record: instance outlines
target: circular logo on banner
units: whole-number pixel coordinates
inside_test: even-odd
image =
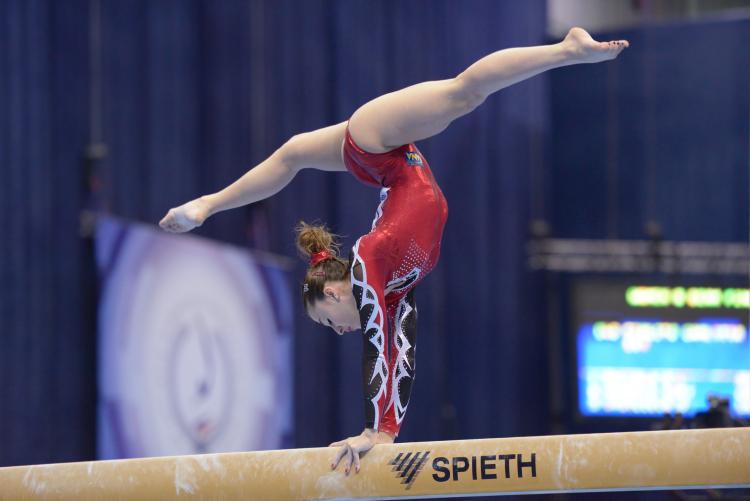
[[[263,280],[249,254],[238,249],[193,238],[165,236],[146,229],[136,228],[127,234],[102,294],[100,313],[100,384],[103,401],[100,416],[107,421],[100,436],[109,451],[99,450],[102,457],[131,457],[277,448],[281,429],[280,409],[288,408],[281,397],[289,397],[288,377],[279,374],[290,369],[284,362],[286,344],[278,337],[274,311]]]

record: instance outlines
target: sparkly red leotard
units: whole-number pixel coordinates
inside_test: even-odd
[[[352,250],[351,283],[359,311],[363,336],[363,383],[365,395],[366,427],[398,435],[409,400],[415,369],[416,321],[417,317],[413,289],[432,269],[438,261],[441,237],[448,213],[447,203],[425,159],[413,143],[382,154],[368,153],[355,144],[347,128],[343,151],[343,159],[348,170],[363,183],[381,188],[380,201],[370,232],[358,239]]]

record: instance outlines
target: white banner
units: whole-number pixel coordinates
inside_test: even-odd
[[[292,320],[288,274],[282,261],[256,257],[248,251],[188,235],[170,235],[154,227],[101,218],[97,228],[96,249],[100,279],[99,352],[98,458],[102,459],[285,448],[292,446]]]

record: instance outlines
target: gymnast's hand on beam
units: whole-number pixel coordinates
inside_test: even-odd
[[[210,204],[202,198],[198,198],[175,208],[170,209],[159,224],[161,228],[168,232],[177,233],[187,232],[201,225],[210,216],[211,210]]]
[[[351,437],[341,441],[331,443],[328,447],[340,447],[331,464],[331,468],[335,470],[342,459],[344,459],[345,473],[348,476],[353,464],[357,474],[360,469],[360,453],[365,453],[375,445],[381,443],[392,443],[395,438],[393,435],[383,432],[376,432],[375,430],[366,428],[359,436]]]

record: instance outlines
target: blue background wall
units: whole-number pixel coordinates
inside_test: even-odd
[[[746,241],[748,236],[748,181],[750,122],[750,68],[745,57],[750,39],[750,20],[730,22],[682,23],[612,34],[628,38],[633,45],[617,64],[568,67],[550,74],[551,100],[551,185],[555,187],[550,197],[550,216],[554,234],[570,238],[645,238],[645,223],[652,221],[660,225],[666,240],[723,241]]]
[[[101,46],[90,34],[88,1],[8,0],[0,2],[0,160],[4,182],[0,186],[0,398],[0,465],[91,459],[94,454],[96,286],[89,238],[81,238],[81,209],[92,208],[155,224],[168,208],[229,184],[294,134],[347,119],[358,106],[372,97],[419,81],[452,77],[483,55],[503,47],[544,43],[546,2],[446,1],[220,1],[101,2]],[[748,43],[748,21],[653,26],[622,34],[634,44],[616,63],[565,68],[509,88],[435,138],[419,143],[448,199],[450,210],[441,263],[416,292],[420,313],[416,381],[401,441],[541,434],[550,432],[548,366],[551,355],[541,313],[544,281],[526,270],[525,252],[531,219],[548,219],[554,237],[643,238],[646,221],[658,221],[667,239],[747,241],[749,68],[743,55]],[[325,221],[350,244],[369,228],[378,195],[346,174],[302,172],[286,190],[266,202],[215,216],[197,234],[294,256],[292,227],[299,219]],[[360,339],[353,335],[340,338],[306,320],[298,308],[295,367],[296,446],[319,446],[361,432]],[[104,142],[109,150],[101,161],[85,160],[91,140]]]

